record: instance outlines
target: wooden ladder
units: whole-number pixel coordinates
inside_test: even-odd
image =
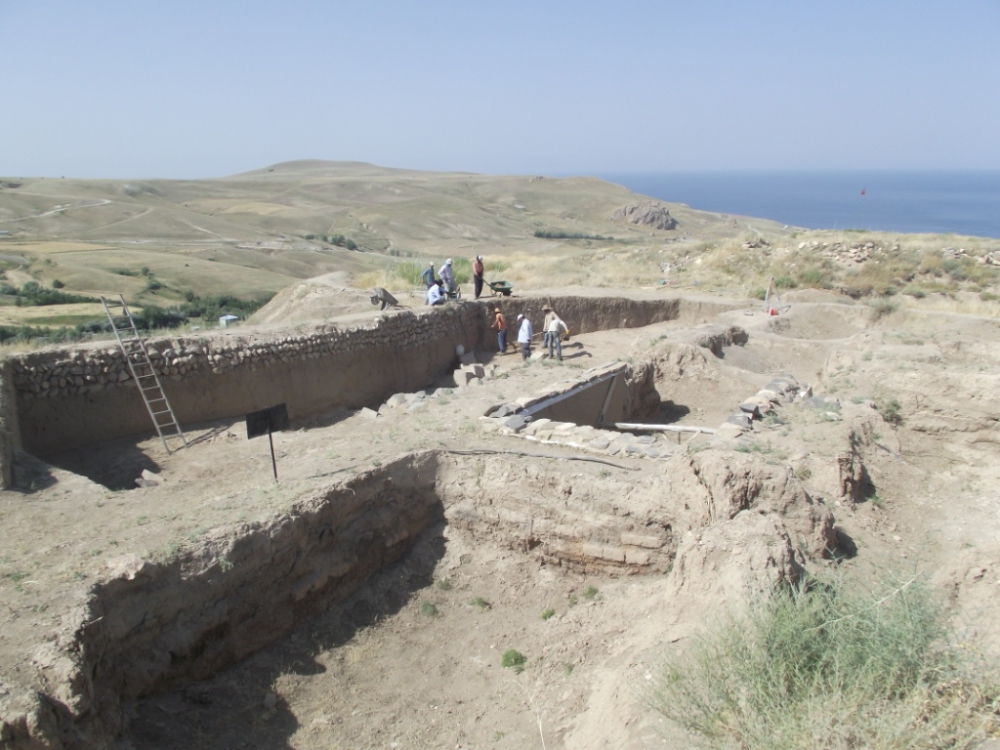
[[[156,370],[153,366],[143,340],[139,333],[132,315],[124,299],[123,295],[119,295],[119,301],[110,303],[101,295],[101,300],[106,314],[127,362],[131,374],[138,388],[158,434],[167,452],[172,452],[168,440],[179,439],[182,445],[177,447],[187,447],[186,439],[171,407]],[[112,311],[121,307],[121,313],[117,315]]]

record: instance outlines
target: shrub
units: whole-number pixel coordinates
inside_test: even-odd
[[[435,617],[439,615],[439,610],[433,603],[425,600],[420,603],[420,611],[424,616],[431,617]]]
[[[50,285],[55,289],[61,289],[65,287],[65,283],[58,279],[54,279]]]
[[[527,659],[523,654],[513,649],[509,649],[502,654],[501,665],[504,668],[511,668],[517,673],[523,672]]]
[[[798,287],[798,283],[792,276],[782,276],[775,278],[775,285],[780,289],[792,289]]]
[[[821,288],[830,288],[830,282],[829,275],[821,269],[808,269],[799,274],[798,279],[799,283],[805,286]]]
[[[556,614],[555,610],[551,608],[547,608],[542,612],[541,616],[543,620],[547,620],[552,618]]]
[[[883,297],[877,299],[871,300],[868,304],[872,312],[872,320],[876,321],[894,312],[899,308],[899,304],[894,300]]]
[[[1000,702],[1000,688],[973,678],[964,651],[949,645],[942,610],[919,581],[868,586],[834,577],[779,592],[751,603],[744,614],[724,617],[682,653],[669,656],[658,671],[650,697],[653,707],[681,726],[706,738],[714,746],[761,750],[877,748],[969,748],[996,722],[993,713]]]
[[[895,399],[891,399],[888,401],[881,401],[876,404],[878,410],[885,421],[896,426],[903,424],[903,417],[901,411],[902,407],[899,401]]]

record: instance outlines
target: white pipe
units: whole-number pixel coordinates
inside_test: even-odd
[[[717,431],[711,428],[695,426],[677,425],[647,424],[641,423],[614,423],[615,429],[624,430],[686,432],[713,434]]]

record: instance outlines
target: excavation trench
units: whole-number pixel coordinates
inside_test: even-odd
[[[499,303],[512,323],[524,311],[540,324],[540,300],[515,298],[494,302],[465,302],[418,314],[403,312],[378,316],[373,323],[322,326],[281,332],[267,330],[149,340],[150,357],[163,379],[164,388],[181,425],[234,417],[285,402],[292,420],[299,420],[341,408],[355,408],[383,401],[388,395],[426,388],[457,366],[456,347],[461,344],[467,351],[494,352],[495,340],[490,309]],[[44,459],[124,437],[149,434],[151,421],[119,350],[108,343],[28,353],[12,357],[0,375],[0,405],[4,410],[6,468],[11,449],[20,448]],[[549,297],[576,334],[681,320],[697,324],[735,306],[719,302],[691,302],[678,299],[637,300],[621,298]]]
[[[675,552],[670,520],[650,524],[627,516],[612,500],[613,488],[607,479],[575,487],[549,462],[528,462],[512,467],[509,458],[498,454],[469,457],[430,452],[410,455],[297,501],[288,511],[259,524],[247,524],[213,535],[160,564],[129,555],[110,562],[110,573],[91,589],[86,606],[72,614],[78,621],[71,641],[48,644],[34,660],[49,677],[50,689],[24,702],[35,706],[17,722],[5,715],[6,733],[23,747],[42,747],[43,738],[55,747],[102,748],[123,731],[121,704],[158,691],[180,687],[207,677],[289,634],[295,626],[348,597],[374,575],[400,559],[420,536],[446,522],[474,539],[528,552],[547,563],[579,570],[629,572],[668,570]]]
[[[760,575],[795,577],[806,552],[819,556],[834,544],[832,516],[809,499],[787,469],[773,467],[750,457],[713,456],[711,450],[673,457],[658,470],[608,469],[605,464],[579,463],[568,473],[558,456],[529,458],[518,452],[481,450],[474,456],[442,451],[410,454],[343,482],[315,490],[267,520],[213,532],[159,563],[128,555],[109,562],[109,572],[91,587],[85,603],[65,614],[63,638],[46,643],[32,658],[41,678],[33,694],[8,691],[3,707],[3,738],[17,748],[103,748],[124,731],[122,703],[205,679],[288,635],[298,625],[346,599],[373,576],[404,557],[417,540],[446,524],[475,544],[493,544],[515,550],[555,568],[605,574],[668,573],[681,553],[683,532],[700,529],[754,508],[752,524],[767,523],[748,532],[760,535]],[[675,569],[716,569],[720,563],[699,559],[706,549],[696,545]]]

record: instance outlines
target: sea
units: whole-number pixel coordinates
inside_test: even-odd
[[[1000,238],[1000,171],[718,171],[651,173],[609,173],[595,175],[639,193],[665,201],[683,203],[695,209],[769,219],[792,226],[813,229],[859,229],[911,233],[953,234]]]

